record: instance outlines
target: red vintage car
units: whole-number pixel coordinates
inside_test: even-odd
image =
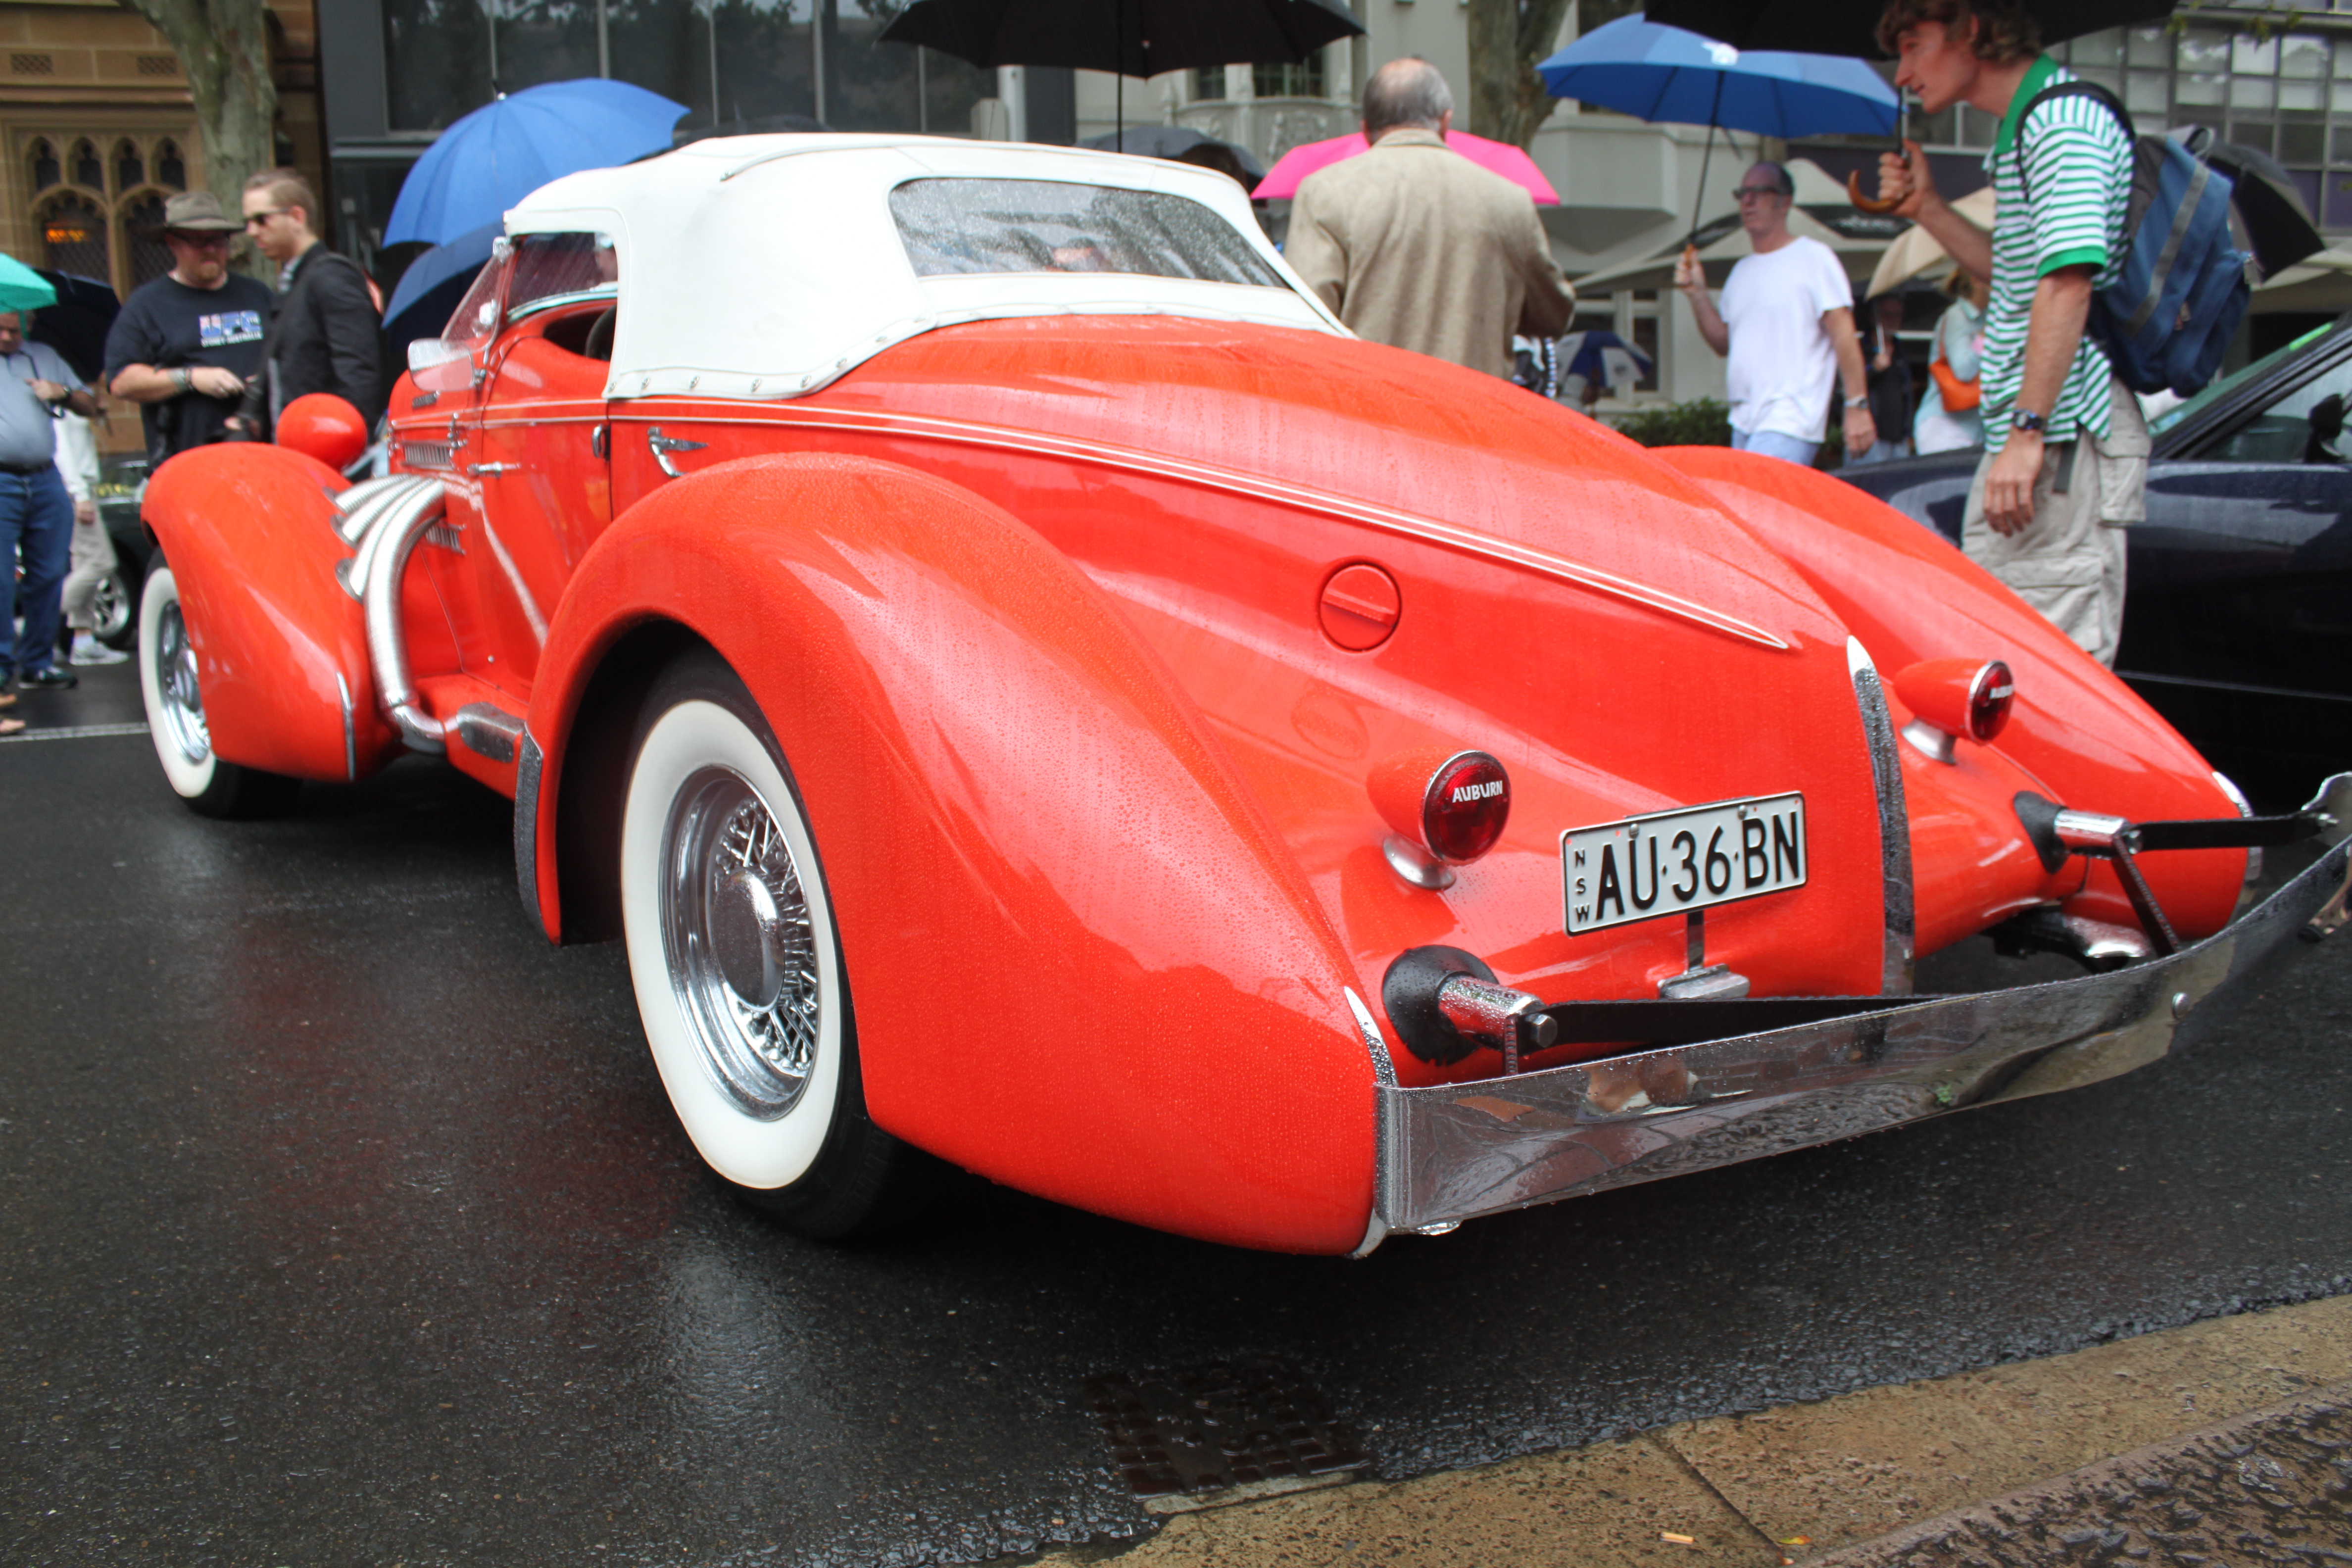
[[[166,776],[197,811],[237,816],[427,751],[512,799],[521,902],[553,942],[625,939],[648,1041],[684,1128],[714,1171],[804,1233],[839,1236],[888,1211],[928,1155],[1059,1202],[1234,1246],[1344,1254],[1487,1214],[2094,1080],[2160,1057],[2176,1023],[2289,933],[2341,921],[2347,846],[2321,810],[2261,819],[2145,704],[1938,539],[1834,479],[1728,450],[1654,453],[1498,380],[1352,339],[1285,267],[1221,174],[1108,154],[919,139],[801,136],[707,141],[644,164],[566,177],[530,196],[442,341],[419,344],[392,400],[389,473],[347,484],[359,435],[335,408],[290,409],[278,445],[193,451],[154,476],[143,512],[160,552],[140,609],[147,710]],[[2080,980],[1947,999],[1911,995],[1915,958],[1985,932],[2082,959]],[[2237,914],[2253,847],[2319,834],[2321,858],[2259,909]]]

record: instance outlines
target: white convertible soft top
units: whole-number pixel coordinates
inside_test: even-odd
[[[509,235],[592,230],[610,234],[620,258],[620,303],[606,395],[617,398],[681,393],[783,399],[815,390],[891,344],[936,327],[977,320],[1051,314],[1146,313],[1247,321],[1345,334],[1346,330],[1286,266],[1255,223],[1242,188],[1224,174],[1173,162],[1072,149],[918,137],[793,134],[704,140],[645,163],[567,175],[533,192],[505,217]],[[1219,216],[1286,285],[1269,287],[1110,272],[995,271],[927,276],[917,273],[890,210],[890,192],[909,180],[943,177],[1051,182],[1159,193],[1188,198]]]

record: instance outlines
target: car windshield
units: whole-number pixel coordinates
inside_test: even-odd
[[[2181,403],[2154,416],[2148,423],[2151,436],[2160,435],[2254,381],[2334,329],[2336,322],[2311,330],[2278,350],[2211,384]]]
[[[1283,279],[1229,223],[1202,203],[1164,193],[1058,182],[972,178],[924,178],[901,184],[890,193],[890,208],[914,270],[920,276],[998,273],[1087,272],[1130,274],[1283,289]]]

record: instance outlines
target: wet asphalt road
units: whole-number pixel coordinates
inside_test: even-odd
[[[223,826],[185,813],[136,734],[0,744],[0,1561],[14,1564],[814,1563],[970,1561],[1151,1528],[1107,1466],[1080,1391],[1086,1376],[1266,1352],[1297,1361],[1394,1477],[1869,1384],[1931,1376],[2264,1304],[2352,1290],[2352,940],[2294,951],[2238,1012],[2202,1011],[2173,1059],[2093,1089],[1397,1242],[1363,1263],[1247,1255],[1159,1236],[982,1188],[950,1226],[857,1249],[788,1238],[712,1189],[670,1116],[641,1043],[618,947],[552,950],[526,928],[512,886],[507,805],[441,767],[412,761],[360,787],[310,788],[290,821]],[[20,709],[39,724],[135,719],[135,682],[121,668]]]

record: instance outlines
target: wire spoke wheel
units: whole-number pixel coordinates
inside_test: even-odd
[[[747,1113],[764,1119],[783,1115],[799,1100],[816,1060],[825,1005],[803,874],[774,814],[748,780],[725,766],[709,766],[694,773],[674,798],[665,836],[661,921],[666,963],[679,1008],[691,1022],[706,1068]]]
[[[742,1197],[801,1236],[833,1238],[896,1223],[927,1210],[945,1169],[877,1126],[866,1110],[854,1013],[827,877],[801,789],[767,720],[732,669],[706,649],[677,656],[654,681],[641,708],[622,806],[618,864],[621,924],[641,1022],[666,1092],[698,1154]]]
[[[164,736],[189,765],[200,765],[211,756],[211,743],[198,686],[196,658],[176,596],[162,607],[150,653],[158,696],[157,715]]]

